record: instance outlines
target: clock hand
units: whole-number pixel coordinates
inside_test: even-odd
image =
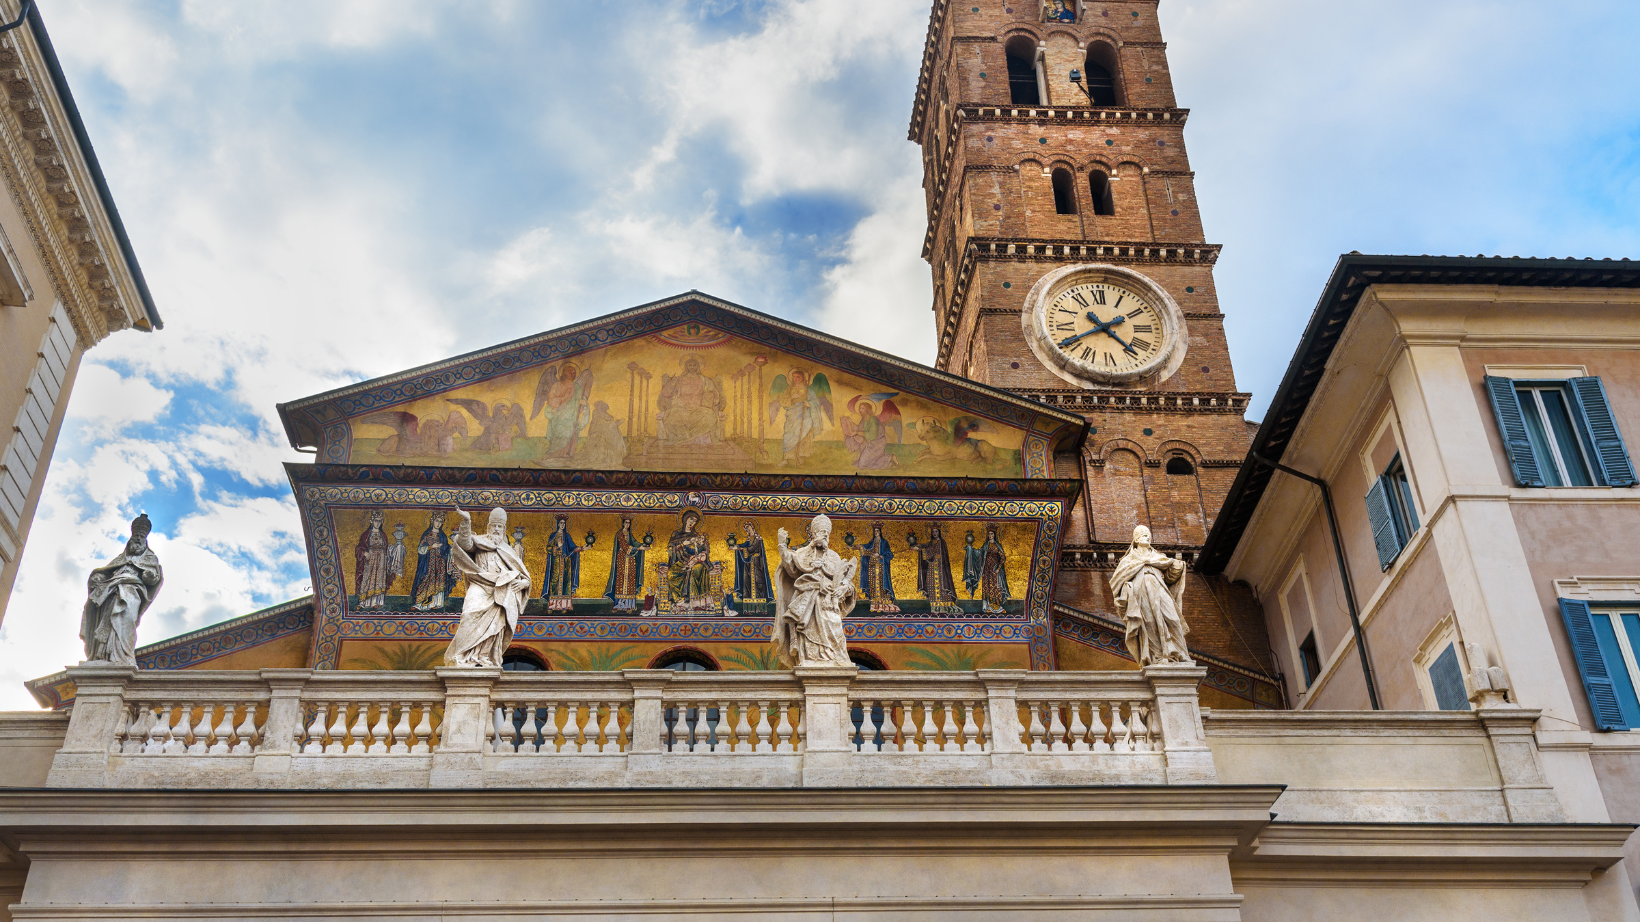
[[[1125,352],[1137,356],[1137,352],[1119,336],[1111,331],[1111,327],[1126,321],[1125,316],[1118,316],[1107,322],[1101,322],[1095,313],[1089,311],[1086,316],[1096,324],[1095,328],[1089,331],[1090,334],[1096,332],[1103,332],[1115,339],[1122,347]]]
[[[1101,331],[1099,327],[1067,338],[1058,343],[1059,347],[1064,348],[1069,346],[1081,339]]]

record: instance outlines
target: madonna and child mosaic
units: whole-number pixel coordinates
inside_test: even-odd
[[[509,548],[528,570],[532,581],[526,613],[541,615],[722,616],[766,616],[773,612],[770,559],[779,560],[773,543],[780,528],[801,535],[803,520],[780,516],[715,514],[687,507],[679,512],[511,511],[507,522]],[[858,559],[856,615],[998,616],[1022,614],[1038,530],[1035,522],[946,519],[859,519],[837,521],[839,551]],[[351,612],[459,612],[465,585],[450,556],[457,519],[452,508],[333,508],[331,512]]]
[[[1025,431],[696,323],[691,323],[640,339],[586,351],[573,357],[350,417],[349,463],[604,470],[876,472],[928,476],[1025,477],[1021,453]]]

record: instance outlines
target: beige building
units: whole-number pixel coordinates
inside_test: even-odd
[[[1534,733],[1569,819],[1586,822],[1640,822],[1640,665],[1640,488],[1626,439],[1640,431],[1640,264],[1620,261],[1350,256],[1341,258],[1204,551],[1200,567],[1251,585],[1260,599],[1292,708],[1299,710],[1468,711],[1491,686],[1508,686],[1508,702],[1543,713]],[[1302,477],[1323,480],[1332,505],[1332,523],[1322,489]]]
[[[0,439],[0,616],[4,613],[82,355],[113,332],[128,329],[153,331],[162,325],[37,8],[32,6],[19,23],[17,0],[0,0],[0,14],[16,26],[0,35],[0,86],[7,104],[0,108],[0,176],[9,195],[0,198],[0,419],[11,423]]]

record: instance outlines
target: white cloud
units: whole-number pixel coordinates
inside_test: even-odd
[[[99,436],[106,436],[130,424],[153,422],[170,405],[173,395],[171,391],[156,387],[148,380],[139,376],[126,377],[105,365],[87,360],[82,362],[76,377],[70,399],[70,414],[88,423]]]
[[[845,260],[825,274],[826,296],[819,323],[829,331],[868,346],[931,365],[937,353],[932,307],[932,284],[928,264],[919,256],[919,245],[926,223],[920,188],[896,188],[880,210],[856,224],[846,245]]]

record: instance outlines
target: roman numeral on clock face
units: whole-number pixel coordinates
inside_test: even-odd
[[[1081,354],[1081,360],[1087,361],[1092,353],[1092,347],[1083,347]]]
[[[1066,321],[1056,324],[1056,329],[1063,331],[1075,331],[1075,323]]]
[[[1084,308],[1090,306],[1090,302],[1079,292],[1071,292],[1071,298]]]
[[[1093,299],[1095,304],[1102,306],[1106,304],[1106,298],[1104,290],[1094,290],[1092,293]]]
[[[1134,324],[1132,328],[1135,333],[1153,333],[1153,325],[1149,324]]]
[[[1152,344],[1147,340],[1136,337],[1130,341],[1135,348],[1145,351],[1150,351],[1152,348]]]
[[[1103,353],[1105,366],[1114,367],[1117,365],[1112,352],[1107,351]]]

